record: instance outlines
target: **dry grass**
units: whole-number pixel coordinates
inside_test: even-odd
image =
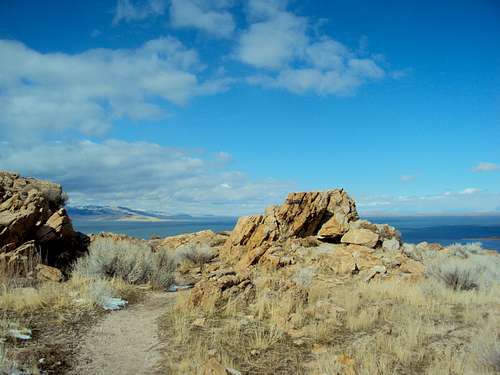
[[[66,373],[71,366],[71,359],[76,349],[78,333],[86,329],[102,312],[101,306],[108,297],[121,297],[132,302],[141,296],[137,288],[118,278],[105,279],[75,274],[65,283],[40,282],[35,279],[33,271],[40,260],[38,252],[28,252],[14,258],[9,258],[10,262],[0,262],[0,279],[2,283],[0,287],[0,373],[39,373],[45,371],[52,374]],[[11,337],[8,330],[30,328],[34,334],[32,340],[21,342]],[[44,358],[43,363],[39,363],[40,358]]]
[[[175,306],[164,315],[160,324],[163,341],[166,345],[164,367],[165,373],[186,374],[201,374],[202,365],[210,358],[214,356],[226,366],[231,367],[250,374],[300,374],[304,373],[302,366],[304,359],[301,349],[293,345],[292,340],[285,334],[283,330],[271,321],[264,319],[259,319],[248,311],[242,311],[236,308],[234,304],[229,304],[227,308],[217,311],[210,312],[204,311],[192,311],[188,308],[184,298],[180,298]],[[200,326],[195,324],[197,319],[201,319],[204,323]]]
[[[212,356],[228,367],[233,367],[245,374],[272,374],[276,373],[313,374],[469,374],[491,375],[498,371],[500,327],[500,284],[495,270],[481,267],[489,262],[495,266],[497,259],[479,253],[475,250],[466,257],[451,255],[429,257],[426,264],[445,268],[446,261],[453,265],[457,262],[466,269],[477,283],[478,288],[451,287],[441,279],[432,275],[419,281],[406,281],[398,278],[368,283],[352,280],[341,283],[321,268],[294,268],[269,271],[258,267],[254,269],[255,301],[245,306],[231,302],[223,309],[191,309],[182,300],[164,316],[161,329],[169,349],[165,356],[165,368],[172,374],[194,373]],[[279,285],[294,283],[293,290],[307,289],[306,303]],[[192,324],[201,318],[204,323],[200,326]],[[480,268],[482,273],[472,272]]]

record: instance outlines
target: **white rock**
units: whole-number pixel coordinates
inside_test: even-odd
[[[383,241],[382,246],[383,250],[388,251],[398,251],[400,247],[400,244],[398,240],[393,238],[394,239],[387,239]]]
[[[32,339],[32,333],[30,329],[10,329],[9,332],[9,336],[21,340],[28,340]]]
[[[120,298],[107,297],[106,296],[101,303],[101,307],[102,307],[106,310],[118,310],[124,308],[128,303],[127,301]]]

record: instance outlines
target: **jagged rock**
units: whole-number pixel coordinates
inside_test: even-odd
[[[366,220],[358,220],[349,223],[349,229],[366,229],[379,235],[379,240],[383,242],[384,240],[389,239],[394,239],[400,242],[401,235],[397,229],[387,224],[378,224],[372,223]]]
[[[72,226],[71,221],[67,214],[65,209],[61,208],[50,217],[45,224],[41,226],[36,233],[36,237],[39,241],[44,242],[57,239],[61,239],[65,236],[72,236],[74,231]]]
[[[7,275],[21,277],[26,277],[31,275],[36,265],[40,260],[40,252],[34,241],[29,241],[11,251],[0,253],[0,264]]]
[[[245,247],[248,251],[268,242],[284,241],[290,238],[304,238],[310,236],[316,236],[326,222],[331,222],[323,231],[325,238],[333,236],[333,233],[328,234],[327,230],[333,226],[333,218],[338,223],[345,225],[351,221],[357,220],[358,216],[354,202],[345,191],[339,189],[323,192],[290,193],[283,205],[268,208],[264,215],[241,217],[225,245],[225,253],[230,252],[233,247]]]
[[[335,239],[340,237],[348,231],[349,227],[347,222],[339,222],[338,217],[332,216],[327,222],[323,224],[318,233],[318,237],[321,239]]]
[[[187,302],[192,306],[210,307],[219,306],[231,299],[238,299],[246,302],[254,297],[254,286],[249,275],[245,273],[227,272],[220,274],[213,273],[196,284],[191,291]]]
[[[186,244],[203,245],[211,247],[215,247],[223,245],[230,236],[226,233],[216,233],[210,230],[204,230],[198,232],[174,236],[158,239],[153,239],[148,241],[151,246],[156,250],[160,249],[175,250],[181,246]]]
[[[412,274],[414,276],[418,277],[423,275],[425,271],[425,267],[422,263],[412,259],[405,257],[402,262],[399,268],[400,271],[404,273]]]
[[[369,247],[374,248],[377,244],[379,240],[379,235],[368,229],[350,229],[347,233],[342,236],[341,242],[344,243],[360,245]]]
[[[400,243],[397,239],[393,238],[391,239],[387,239],[383,241],[382,245],[382,249],[386,251],[394,252],[399,250],[400,248]]]
[[[435,243],[430,243],[423,241],[425,242],[421,242],[416,245],[416,249],[419,251],[440,251],[444,249],[444,248],[441,244]]]
[[[364,278],[364,282],[368,282],[373,279],[376,275],[381,274],[385,274],[387,271],[385,267],[383,266],[374,266],[367,272]]]
[[[38,264],[35,269],[37,279],[41,281],[48,281],[59,282],[63,280],[63,276],[62,272],[58,269],[54,267],[47,266],[42,264]]]
[[[0,248],[2,252],[11,252],[29,242],[35,240],[34,244],[40,251],[42,260],[48,264],[62,268],[68,268],[75,259],[85,253],[88,242],[88,238],[84,235],[74,231],[69,218],[63,207],[66,198],[60,185],[51,182],[22,177],[18,174],[6,172],[0,172]]]
[[[239,270],[244,270],[251,266],[252,265],[256,264],[264,254],[268,251],[271,246],[269,244],[265,244],[261,246],[253,249],[248,252],[237,264],[235,268]]]

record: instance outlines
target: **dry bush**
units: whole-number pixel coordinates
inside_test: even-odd
[[[94,278],[119,278],[131,284],[140,284],[151,283],[154,288],[166,288],[172,284],[176,263],[172,257],[165,251],[153,252],[151,248],[146,244],[128,240],[116,240],[109,238],[98,238],[91,243],[88,256],[83,257],[78,260],[75,266],[73,273],[87,277]]]
[[[205,244],[193,243],[187,243],[189,244],[182,245],[177,248],[176,253],[177,258],[179,261],[186,260],[198,266],[199,266],[200,272],[202,272],[205,264],[214,259],[217,255],[216,251]]]
[[[50,309],[50,311],[56,311],[70,309],[74,308],[79,310],[92,309],[96,306],[100,306],[102,301],[106,298],[111,296],[125,298],[126,300],[137,298],[137,292],[134,287],[119,279],[105,279],[83,277],[75,273],[71,279],[63,283],[42,283],[36,287],[20,288],[5,288],[0,289],[0,310],[14,312],[18,314],[31,313],[39,310]]]
[[[480,254],[484,252],[481,242],[474,242],[472,243],[468,243],[464,244],[458,243],[454,243],[446,247],[450,254],[461,257],[466,258],[473,254]]]
[[[500,283],[500,257],[492,255],[481,249],[478,244],[460,245],[451,245],[456,249],[453,253],[449,254],[436,253],[424,260],[426,268],[427,275],[436,279],[442,282],[453,290],[459,290],[486,289]],[[461,255],[454,255],[456,253]]]
[[[471,269],[468,267],[461,267],[457,265],[440,265],[438,266],[430,267],[427,271],[429,275],[441,281],[450,288],[454,290],[470,290],[479,288],[479,282],[477,278],[477,274],[482,271],[479,269]]]

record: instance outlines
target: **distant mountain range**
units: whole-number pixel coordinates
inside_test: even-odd
[[[154,221],[185,220],[186,221],[212,217],[210,216],[197,217],[186,214],[181,214],[169,215],[161,213],[149,212],[122,207],[100,206],[91,205],[87,206],[67,207],[67,212],[72,219],[81,220],[91,220],[95,221],[99,220],[108,221]]]

